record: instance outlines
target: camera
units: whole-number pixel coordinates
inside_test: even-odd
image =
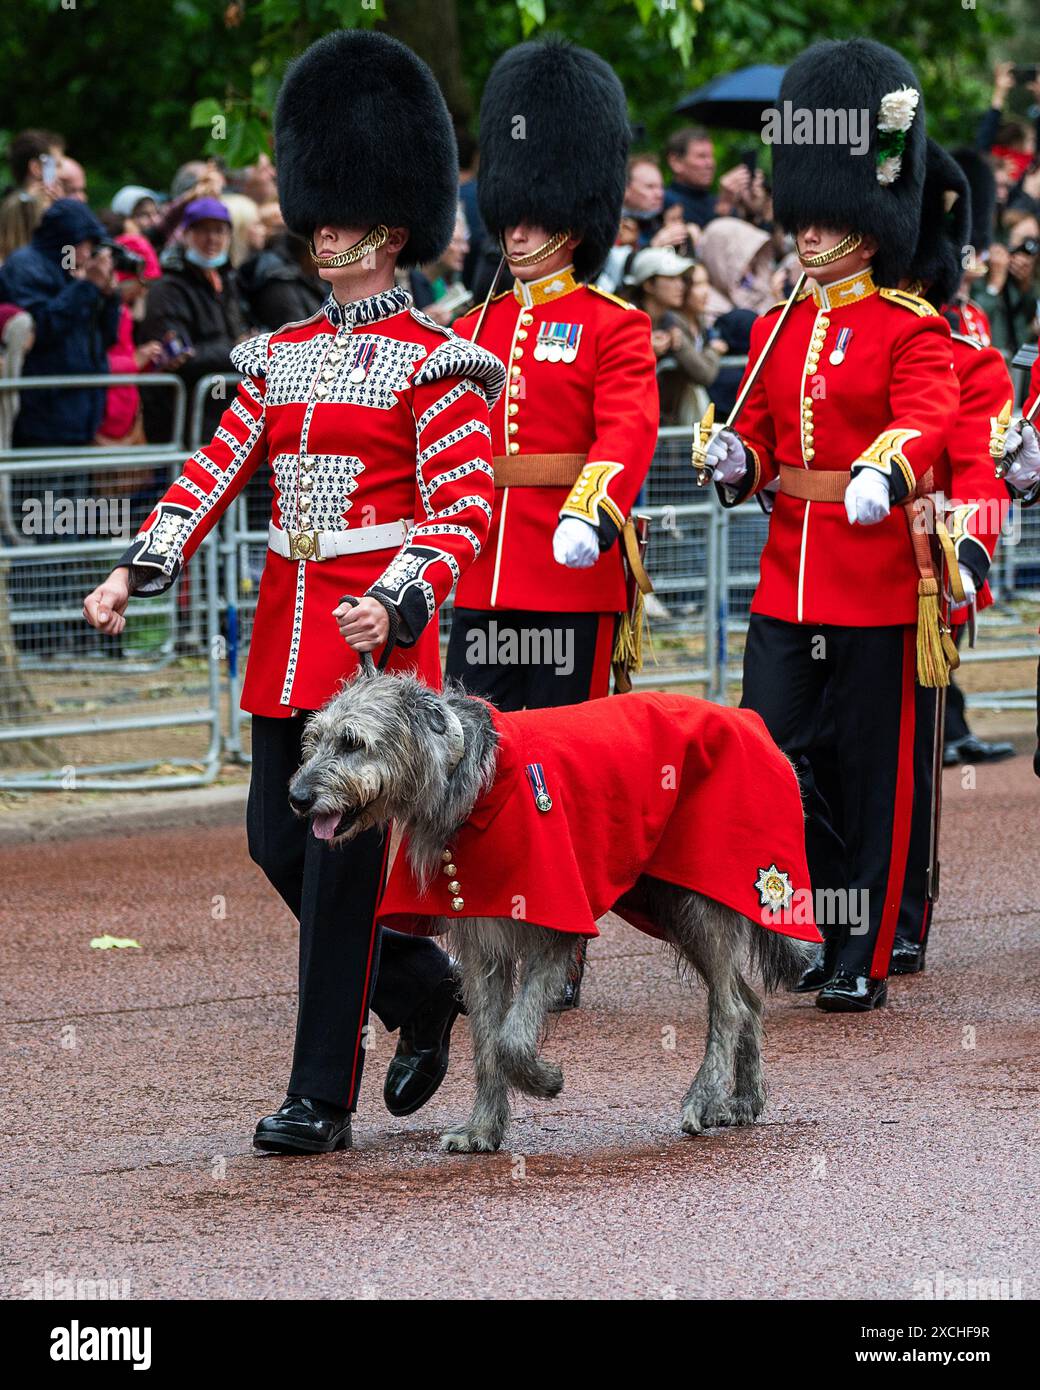
[[[109,238],[102,238],[97,243],[96,250],[108,249],[111,254],[114,271],[137,276],[142,274],[145,263],[144,257],[131,252],[125,247]]]

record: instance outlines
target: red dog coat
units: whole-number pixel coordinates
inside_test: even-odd
[[[379,920],[389,927],[426,935],[435,917],[510,917],[585,936],[597,936],[596,919],[612,908],[641,929],[657,934],[634,901],[621,901],[643,873],[692,889],[786,935],[813,942],[821,940],[814,923],[805,854],[802,803],[794,770],[772,741],[758,715],[675,694],[635,693],[562,708],[491,714],[500,739],[495,781],[445,849],[451,851],[430,889],[420,894],[402,844],[380,905]]]

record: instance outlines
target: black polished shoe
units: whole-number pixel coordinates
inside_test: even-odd
[[[954,743],[947,744],[944,749],[944,766],[1000,761],[1014,756],[1016,751],[1014,745],[1009,742],[985,742],[972,734]]]
[[[558,1013],[574,1010],[580,1007],[581,988],[585,970],[587,951],[587,938],[582,938],[576,951],[573,965],[561,994],[549,1007],[549,1012]]]
[[[352,1147],[350,1111],[321,1101],[302,1097],[288,1096],[278,1111],[261,1119],[257,1124],[253,1140],[254,1148],[277,1153],[325,1153]]]
[[[448,1070],[451,1028],[463,1007],[459,994],[459,978],[453,973],[443,979],[423,1006],[400,1028],[398,1046],[389,1066],[384,1086],[384,1101],[389,1112],[397,1117],[412,1114],[428,1102],[440,1086]]]
[[[906,976],[924,972],[927,943],[904,941],[897,939],[893,947],[890,961],[889,972],[890,976]]]
[[[799,993],[806,993],[818,991],[831,979],[834,973],[834,965],[827,962],[825,949],[822,945],[817,948],[814,956],[790,992]]]
[[[887,999],[887,981],[863,975],[854,975],[840,967],[832,979],[821,989],[816,999],[816,1007],[829,1012],[865,1012],[885,1006]]]

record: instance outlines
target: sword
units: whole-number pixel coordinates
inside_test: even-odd
[[[714,405],[710,405],[698,425],[691,451],[691,463],[697,473],[697,486],[704,486],[710,481],[712,469],[707,465],[707,448],[714,437],[724,429],[732,428],[740,415],[749,393],[757,380],[778,336],[808,277],[807,272],[802,271],[776,322],[773,327],[755,364],[745,379],[732,409],[724,425],[716,426],[714,422]]]
[[[996,477],[1002,478],[1007,470],[1007,466],[1010,460],[1004,457],[1004,447],[1007,434],[1010,428],[1013,402],[1010,398],[995,417],[991,417],[991,432],[989,449],[990,453],[995,462],[994,469]]]
[[[991,418],[991,431],[990,452],[995,461],[995,474],[999,479],[1005,476],[1009,464],[1013,462],[1021,446],[1008,456],[1003,453],[1006,436],[1010,427],[1012,402],[1009,400],[998,416]],[[1040,406],[1040,392],[1029,411],[1024,414],[1019,424],[1032,424]]]
[[[633,688],[629,672],[641,669],[645,595],[653,591],[653,586],[646,572],[644,561],[650,534],[651,518],[644,514],[635,514],[627,519],[620,539],[626,583],[626,611],[618,627],[612,659],[616,694],[627,693]]]
[[[472,341],[476,344],[490,303],[493,297],[506,262],[504,254],[500,259],[473,332]]]
[[[933,733],[931,801],[930,809],[928,866],[926,880],[926,898],[933,904],[939,897],[940,879],[939,840],[941,823],[945,709],[948,688],[948,684],[936,686],[935,721]],[[954,562],[949,561],[948,556],[954,553],[948,531],[935,509],[935,531],[938,542],[936,566],[943,642],[951,673],[960,665],[960,657],[949,629],[949,605],[946,580],[948,571],[951,597],[964,599],[964,591]],[[971,642],[974,646],[974,604],[970,612]]]
[[[940,887],[939,839],[942,805],[942,784],[944,741],[944,726],[947,686],[937,686],[936,691],[935,716],[935,726],[933,734],[932,771],[928,866],[926,882],[926,897],[932,903],[938,900]]]

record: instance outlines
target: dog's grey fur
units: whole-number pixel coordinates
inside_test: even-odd
[[[409,862],[420,884],[427,886],[441,865],[441,854],[494,778],[498,742],[487,708],[454,686],[440,695],[408,676],[360,675],[310,720],[304,739],[305,762],[290,783],[290,798],[299,815],[340,812],[351,818],[335,841],[341,844],[368,826],[396,820],[409,832]],[[733,910],[695,892],[644,875],[636,886],[645,910],[675,950],[681,971],[693,970],[708,987],[708,1034],[704,1058],[682,1102],[681,1128],[691,1135],[719,1126],[751,1124],[763,1110],[766,1096],[761,1067],[762,1004],[741,971],[747,957],[759,969],[767,990],[794,983],[812,954],[813,947],[766,929]],[[473,1043],[477,1090],[472,1112],[466,1123],[442,1135],[442,1148],[460,1153],[498,1150],[510,1119],[509,1090],[552,1099],[563,1087],[562,1069],[538,1056],[553,1001],[561,995],[574,958],[574,935],[509,918],[438,919],[434,928],[446,930],[460,966]],[[456,764],[445,707],[457,716],[466,738],[461,758]]]

